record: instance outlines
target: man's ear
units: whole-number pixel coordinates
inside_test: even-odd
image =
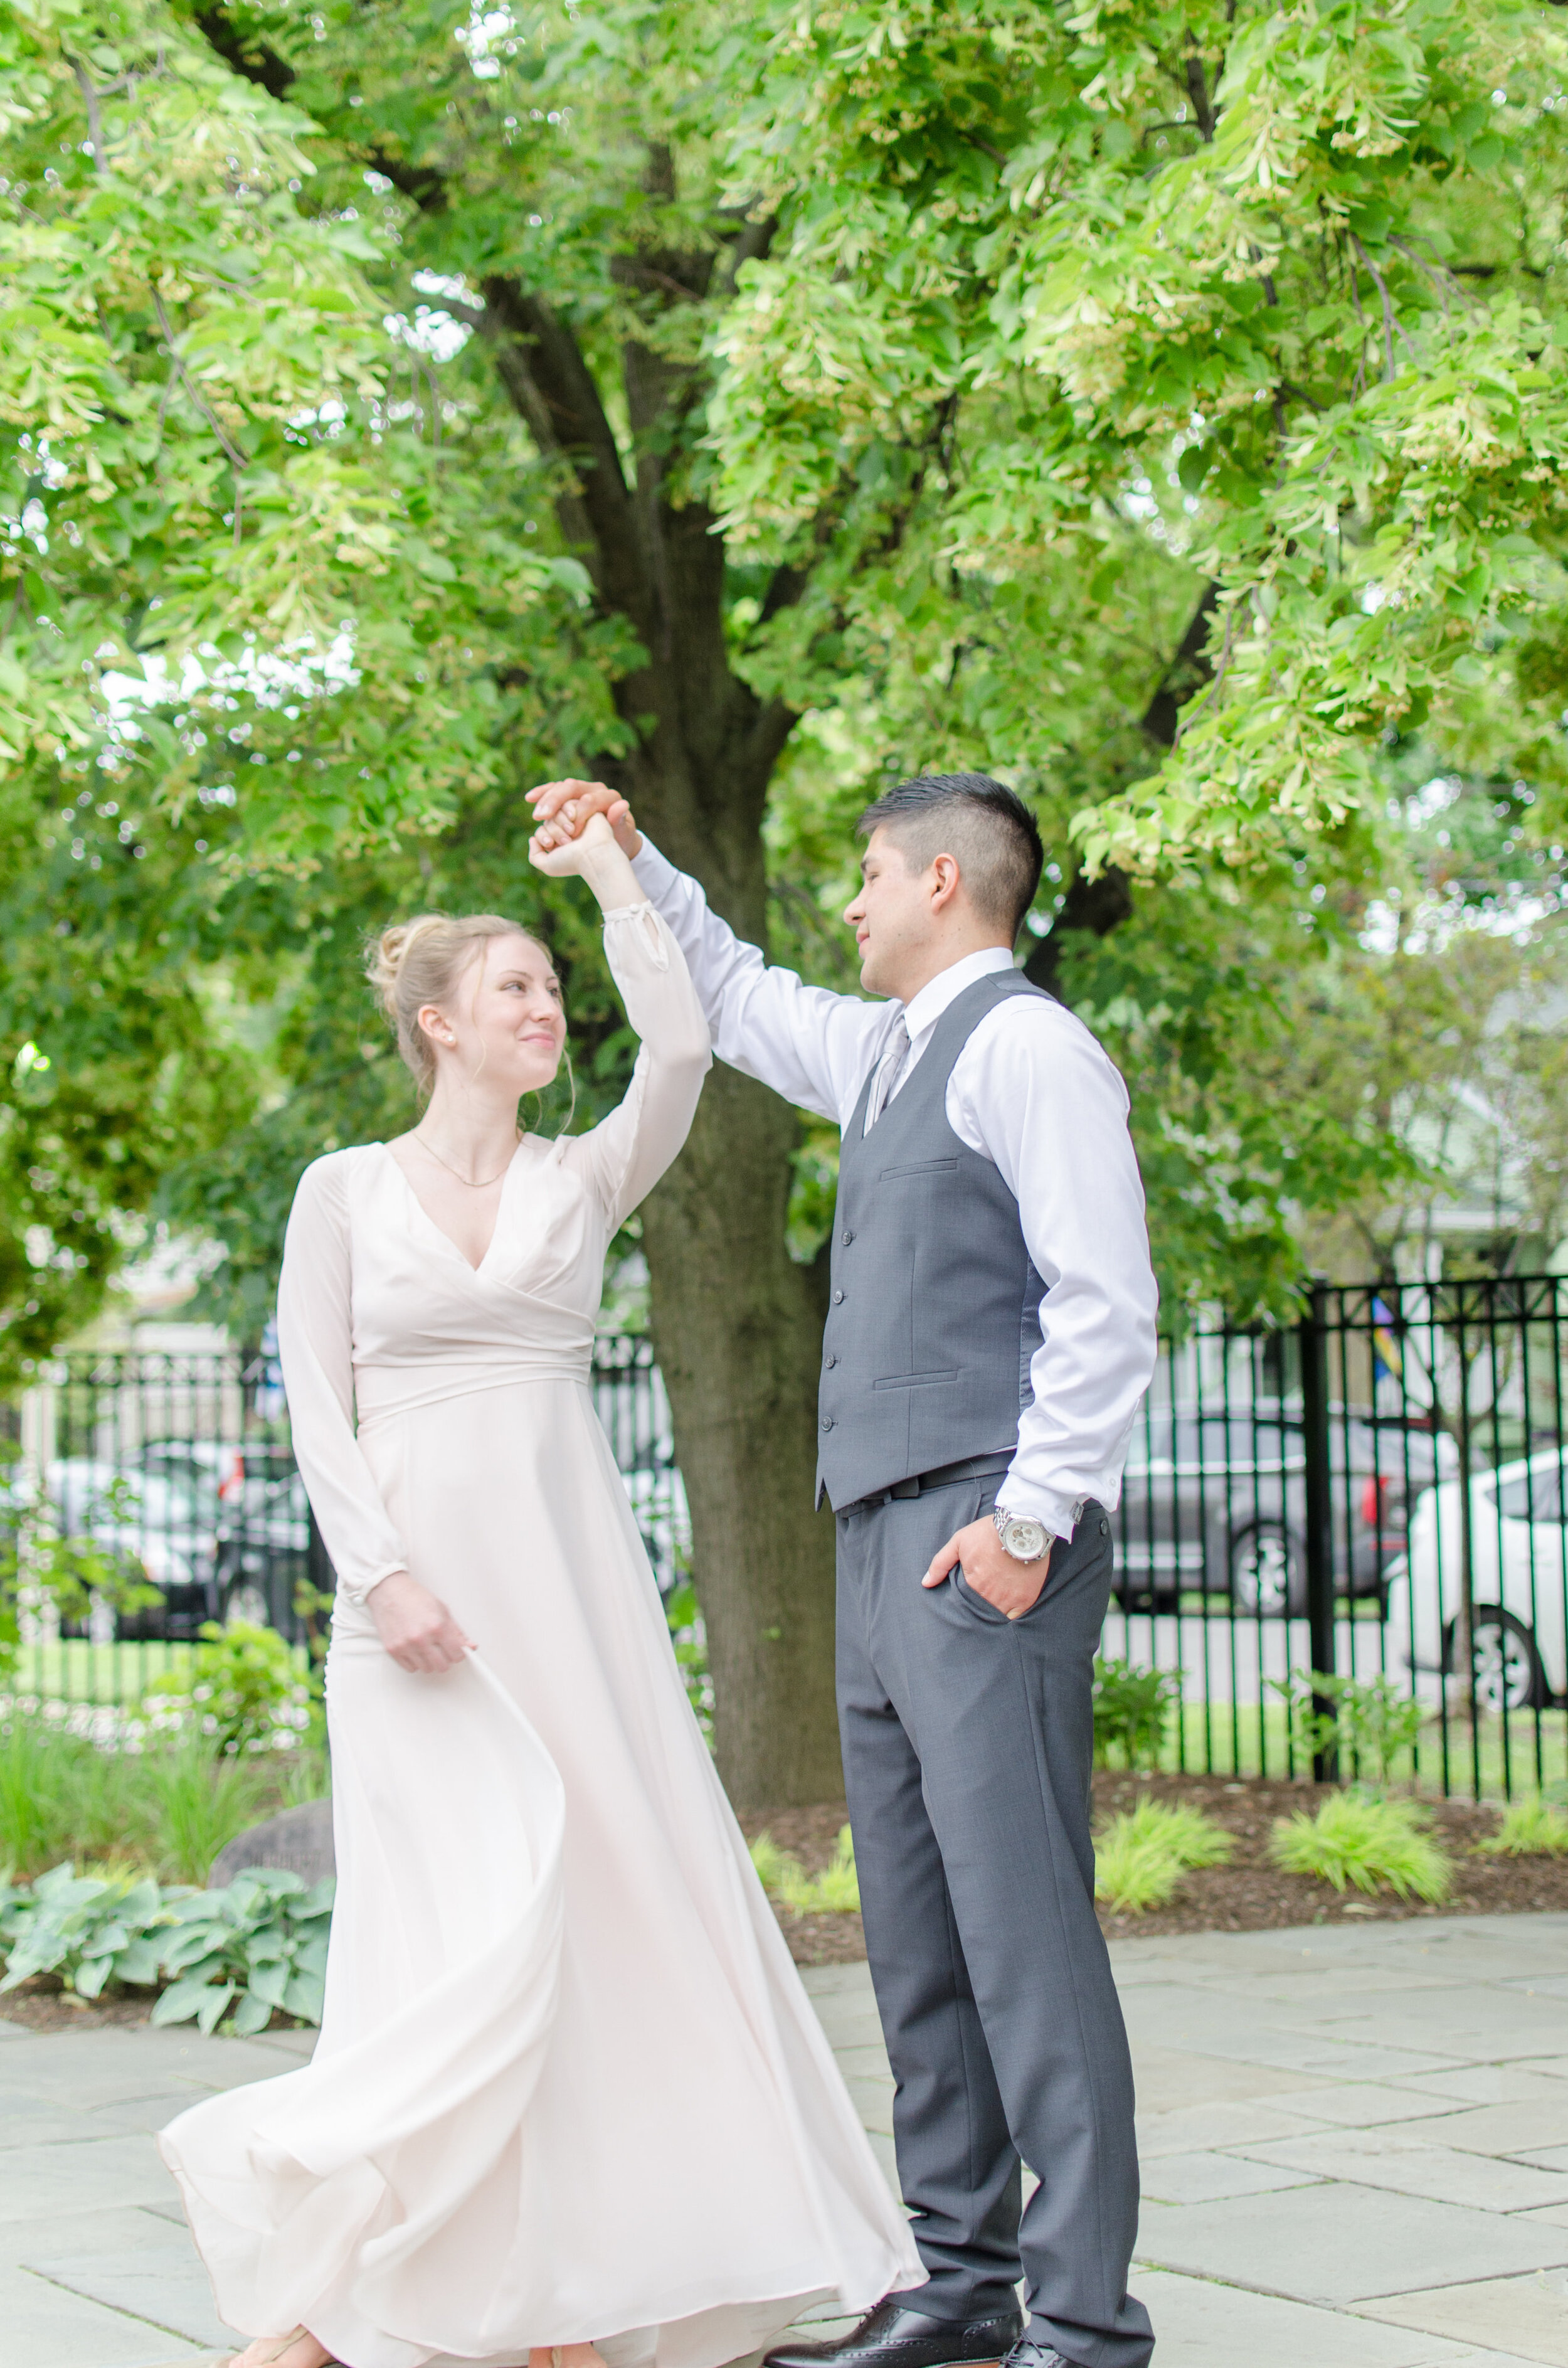
[[[961,876],[957,860],[948,853],[935,856],[929,869],[936,876],[936,884],[933,890],[931,903],[933,912],[943,912],[949,908],[960,888]]]

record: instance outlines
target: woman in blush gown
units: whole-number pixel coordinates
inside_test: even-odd
[[[381,941],[382,998],[429,1105],[410,1134],[322,1157],[301,1178],[288,1231],[278,1324],[296,1452],[339,1580],[326,1672],[338,1882],[321,2035],[310,2066],[200,2102],[161,2135],[224,2321],[255,2335],[244,2368],[418,2368],[431,2361],[595,2368],[713,2368],[765,2343],[817,2299],[856,2313],[923,2273],[772,1918],[685,1695],[648,1562],[587,1387],[606,1247],[684,1142],[710,1059],[706,1027],[678,949],[602,823],[540,866],[585,873],[605,909],[606,954],[642,1046],[627,1098],[598,1127],[553,1141],[517,1131],[517,1099],[554,1076],[566,1027],[548,952],[517,927],[494,917],[418,920]]]

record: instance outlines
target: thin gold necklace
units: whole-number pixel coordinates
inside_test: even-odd
[[[509,1168],[521,1138],[520,1134],[515,1134],[513,1148],[505,1166],[492,1178],[485,1179],[472,1179],[463,1177],[442,1157],[417,1130],[413,1131],[412,1139],[417,1142],[448,1173],[467,1189],[476,1190],[488,1189],[504,1177]]]

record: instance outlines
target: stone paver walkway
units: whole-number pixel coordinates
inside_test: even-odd
[[[1568,1916],[1364,1924],[1122,1942],[1113,1951],[1138,2061],[1145,2194],[1135,2286],[1154,2314],[1163,2368],[1568,2368]],[[206,2359],[224,2338],[149,2134],[193,2094],[290,2068],[307,2050],[305,2033],[244,2042],[113,2028],[40,2036],[0,2022],[0,2368],[168,2368]],[[891,2175],[891,2084],[864,1966],[809,1972],[806,1983]]]

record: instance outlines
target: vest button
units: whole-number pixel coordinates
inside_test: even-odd
[[[841,1235],[842,1243],[846,1246],[851,1245],[855,1237],[853,1229],[845,1228]]]
[[[836,1352],[829,1352],[825,1359],[825,1364],[828,1369],[835,1367],[838,1360]]]
[[[836,1305],[843,1303],[845,1295],[843,1290],[835,1290],[833,1293],[833,1304]]]
[[[821,1428],[825,1432],[831,1430],[835,1426],[835,1418],[830,1416],[824,1416],[821,1422]]]

